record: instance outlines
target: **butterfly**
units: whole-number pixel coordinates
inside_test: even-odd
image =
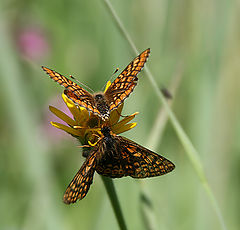
[[[162,156],[157,154],[146,148],[124,137],[113,134],[109,126],[103,126],[101,129],[102,136],[97,143],[78,172],[77,173],[67,188],[64,195],[63,200],[65,204],[75,203],[78,199],[80,200],[85,197],[93,181],[93,178],[95,171],[101,175],[113,178],[119,178],[125,176],[129,176],[135,178],[143,178],[159,176],[171,172],[176,166],[170,161]]]
[[[150,52],[150,49],[146,49],[130,63],[112,83],[107,89],[104,93],[100,92],[93,94],[90,93],[74,82],[53,70],[46,67],[42,66],[43,70],[55,81],[61,85],[65,87],[64,94],[79,106],[84,107],[89,111],[98,116],[104,121],[108,120],[112,110],[117,109],[130,94],[136,86],[138,80],[137,75],[141,70],[146,62]]]

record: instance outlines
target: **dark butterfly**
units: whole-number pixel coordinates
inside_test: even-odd
[[[78,199],[80,200],[85,197],[92,183],[94,174],[95,171],[104,176],[115,178],[119,178],[125,176],[130,176],[134,178],[142,178],[159,176],[171,172],[176,166],[170,161],[162,156],[157,154],[146,148],[126,138],[112,134],[110,128],[107,126],[103,126],[101,130],[102,136],[96,145],[90,153],[86,160],[67,188],[64,195],[63,200],[65,204],[75,203]]]
[[[89,111],[100,117],[104,121],[108,119],[111,111],[117,108],[128,97],[135,87],[138,80],[137,75],[141,70],[146,62],[150,52],[150,49],[147,49],[134,59],[122,72],[108,88],[105,92],[101,92],[94,94],[90,93],[81,87],[77,84],[67,78],[51,69],[42,66],[43,70],[55,81],[61,85],[65,87],[64,94],[74,102],[78,105],[84,107]]]

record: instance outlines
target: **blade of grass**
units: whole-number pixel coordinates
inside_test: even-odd
[[[150,135],[147,142],[147,146],[152,149],[155,150],[160,143],[161,142],[161,138],[168,120],[168,115],[165,109],[166,108],[161,107],[159,110],[158,114],[150,132]],[[183,73],[183,65],[181,62],[178,66],[176,71],[174,75],[171,84],[170,82],[169,90],[173,96],[173,97],[175,97],[177,89],[181,81]],[[174,101],[174,98],[169,100],[168,101],[169,106],[171,106]]]
[[[140,197],[141,202],[140,206],[141,216],[142,214],[144,224],[146,229],[152,229],[150,230],[158,229],[157,220],[157,215],[154,209],[149,190],[145,185],[144,181],[140,181],[141,188]],[[153,126],[152,127],[148,141],[147,140],[147,145],[150,149],[155,150],[160,143],[161,141],[161,137],[164,131],[164,127],[166,126],[168,120],[168,116],[165,109],[164,108],[160,108]],[[173,98],[176,94],[177,89],[181,81],[183,73],[183,67],[182,63],[180,63],[177,68],[176,72],[175,72],[171,83],[168,89],[173,96]],[[174,100],[169,100],[168,102],[170,106],[172,105],[173,101]],[[163,225],[162,221],[160,225]]]
[[[108,194],[113,209],[118,223],[121,230],[127,230],[127,228],[120,205],[116,192],[113,182],[111,178],[106,178],[108,177],[101,176],[103,182]]]
[[[158,229],[157,219],[156,212],[155,212],[151,198],[151,196],[148,191],[149,191],[146,186],[144,186],[143,182],[140,182],[141,187],[140,198],[140,214],[141,214],[144,225],[144,228],[148,230],[153,230]]]
[[[33,192],[25,195],[29,195],[26,212],[26,217],[22,224],[24,229],[32,229],[33,223],[40,228],[44,222],[47,229],[64,229],[64,227],[59,223],[60,215],[53,202],[53,196],[52,191],[56,187],[45,147],[43,143],[39,141],[37,127],[38,122],[31,111],[33,111],[31,104],[29,95],[27,93],[28,91],[27,84],[24,84],[23,78],[21,75],[21,70],[10,34],[9,29],[10,27],[5,18],[1,17],[0,24],[1,39],[0,46],[0,62],[1,88],[2,92],[5,96],[4,100],[6,109],[8,114],[8,122],[10,129],[14,130],[12,137],[14,141],[11,142],[18,145],[18,154],[21,154],[21,163],[23,166],[22,172],[23,170],[24,179],[28,181],[29,187]],[[45,215],[40,215],[39,209]],[[16,200],[14,200],[16,206],[18,204]],[[35,207],[39,204],[38,208]]]
[[[211,189],[205,176],[204,170],[197,151],[193,145],[182,127],[172,111],[169,106],[157,84],[153,76],[146,65],[145,71],[152,86],[158,98],[163,104],[167,112],[174,129],[178,136],[182,144],[185,149],[188,156],[207,194],[216,213],[219,220],[220,226],[221,224],[222,229],[226,230],[227,229],[222,215],[215,197]],[[103,0],[116,25],[125,39],[127,40],[130,46],[136,55],[139,53],[136,47],[129,34],[123,25],[121,21],[109,0]]]

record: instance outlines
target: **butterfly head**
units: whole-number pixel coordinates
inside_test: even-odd
[[[94,97],[97,102],[100,101],[104,100],[104,96],[103,93],[98,93],[94,95]]]

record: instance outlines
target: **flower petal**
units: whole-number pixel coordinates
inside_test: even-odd
[[[119,121],[120,117],[123,107],[124,104],[121,104],[117,109],[113,110],[110,114],[109,122],[112,127],[114,125]]]
[[[111,84],[111,81],[108,81],[106,85],[106,87],[104,91],[104,93],[105,93]]]
[[[59,118],[68,124],[68,125],[72,126],[76,125],[76,123],[73,119],[68,116],[63,112],[52,106],[49,106],[49,110]]]
[[[114,128],[116,127],[112,128],[113,133],[118,134],[125,132],[135,127],[137,124],[136,122],[132,123],[129,123],[125,125],[121,126],[117,129]]]
[[[114,130],[118,130],[119,129],[123,126],[129,122],[134,118],[135,118],[135,117],[138,113],[139,112],[135,112],[135,113],[122,119],[121,121],[112,125],[112,129]]]
[[[82,136],[82,132],[79,130],[69,127],[57,122],[51,122],[51,125],[57,128],[67,132],[67,133],[71,134],[75,136]]]
[[[74,102],[70,99],[63,93],[62,96],[63,99],[70,111],[72,113],[77,124],[81,124],[87,120],[89,119],[89,112],[84,108],[79,106],[79,107],[76,106]]]

